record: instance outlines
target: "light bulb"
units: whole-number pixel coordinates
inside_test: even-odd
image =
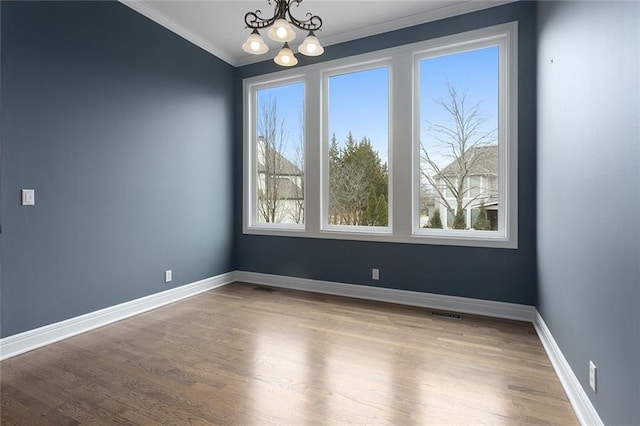
[[[291,28],[290,24],[284,19],[278,18],[276,20],[268,31],[267,35],[268,35],[270,39],[280,42],[288,42],[293,40],[296,36],[295,32]]]
[[[284,66],[288,66],[286,67],[297,65],[298,61],[286,42],[283,47],[279,52],[277,56],[274,58],[274,62],[279,65]]]
[[[322,47],[312,31],[311,31],[300,46],[298,47],[298,51],[303,54],[307,56],[319,56],[324,52],[324,48]]]
[[[242,46],[244,51],[250,54],[262,54],[268,52],[268,46],[264,42],[258,31],[255,28]]]

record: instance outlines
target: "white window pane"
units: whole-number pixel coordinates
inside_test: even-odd
[[[498,131],[499,79],[499,46],[495,46],[453,54],[423,59],[419,62],[420,156],[420,208],[422,216],[426,212],[430,216],[419,221],[429,227],[438,228],[441,221],[443,229],[484,230],[498,231],[497,218],[500,210],[497,185],[499,169]],[[491,221],[486,218],[489,207],[492,211]],[[431,220],[438,212],[438,217],[432,225]]]
[[[298,224],[304,223],[304,116],[303,112],[304,94],[304,83],[295,83],[282,86],[258,90],[256,94],[256,140],[254,141],[256,164],[255,177],[256,193],[254,218],[256,223]]]
[[[389,130],[389,71],[387,66],[332,76],[328,78],[328,127],[329,131],[328,168],[328,213],[327,221],[329,225],[338,225],[376,227],[387,227],[389,223],[389,186],[388,182]]]

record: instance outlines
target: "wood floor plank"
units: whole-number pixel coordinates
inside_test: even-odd
[[[460,322],[436,318],[426,309],[280,289],[258,290],[254,285],[235,283],[0,362],[1,424],[37,425],[116,424],[270,425],[361,424],[389,425],[494,424],[537,424],[576,425],[577,419],[531,324],[467,315]]]

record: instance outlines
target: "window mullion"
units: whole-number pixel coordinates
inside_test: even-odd
[[[243,231],[249,234],[451,245],[517,248],[517,23],[509,23],[381,51],[308,66],[244,80],[244,188]],[[433,208],[429,202],[439,196],[446,208],[456,197],[454,187],[443,192],[442,179],[453,183],[457,178],[446,178],[457,170],[444,161],[448,151],[439,152],[432,134],[421,134],[432,123],[447,123],[437,108],[427,104],[441,97],[438,71],[423,75],[421,63],[435,64],[456,56],[460,57],[499,45],[499,82],[497,114],[498,146],[498,173],[483,176],[481,165],[472,179],[465,182],[465,228],[450,229],[454,219],[453,211]],[[348,206],[334,209],[333,217],[341,217],[329,223],[327,216],[329,209],[329,123],[328,79],[333,79],[331,112],[339,129],[331,128],[340,144],[348,127],[361,125],[348,140],[351,147],[366,136],[378,154],[383,149],[376,146],[386,133],[377,126],[384,121],[384,112],[380,112],[383,96],[388,95],[388,155],[388,218],[378,212],[379,201],[370,210],[371,200],[381,199],[379,185],[370,188],[366,211],[360,216],[362,197],[349,197],[351,193],[360,194],[362,175],[370,176],[370,169],[359,165],[370,156],[369,142],[365,141],[348,155],[334,155],[338,177],[346,176],[350,185],[340,185],[340,181],[333,181],[344,196],[330,198],[334,206]],[[290,204],[302,197],[291,197],[283,188],[285,212],[295,211],[287,218],[274,217],[273,208],[259,212],[258,207],[279,190],[280,184],[274,181],[272,186],[262,183],[261,176],[268,176],[266,161],[257,150],[258,139],[265,131],[259,130],[262,104],[268,105],[269,92],[280,90],[283,101],[278,104],[287,124],[281,136],[273,136],[267,139],[304,143],[304,159],[289,148],[280,151],[277,145],[268,151],[281,154],[269,167],[280,170],[283,180],[302,170],[304,181],[304,225],[294,214],[300,211],[298,202],[293,211]],[[379,98],[369,98],[370,92],[342,99],[338,95],[357,91],[364,79],[350,81],[347,74],[366,73],[387,68],[388,94],[382,90],[386,84],[379,80],[369,85]],[[483,74],[472,66],[458,66],[452,78],[464,94],[467,85],[480,80]],[[482,196],[482,187],[498,194],[486,195],[491,231],[486,227],[487,219],[477,220],[485,215],[472,198]],[[302,115],[291,108],[292,101],[304,102],[304,129],[302,133],[288,125]],[[482,92],[493,86],[483,82],[472,87],[471,95],[495,100]],[[432,146],[422,161],[421,137]],[[473,68],[472,76],[461,82],[456,75]],[[291,95],[294,85],[301,83],[304,94]],[[435,171],[423,175],[423,165],[426,161]],[[426,228],[433,212],[436,226]],[[447,169],[445,177],[439,178],[438,172]],[[483,225],[470,229],[476,221]],[[379,182],[376,176],[369,181]]]
[[[306,79],[305,106],[305,173],[307,177],[305,191],[306,232],[316,234],[321,230],[322,166],[323,133],[322,124],[322,94],[321,73],[318,71],[308,72]]]
[[[413,135],[413,93],[412,80],[413,56],[409,50],[396,54],[393,58],[391,80],[391,100],[390,145],[392,196],[390,200],[391,206],[392,227],[394,235],[409,237],[412,233],[412,224],[413,218],[412,211],[413,177],[413,167],[407,166],[413,163],[412,147]]]

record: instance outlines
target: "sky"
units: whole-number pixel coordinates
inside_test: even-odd
[[[459,92],[466,92],[468,105],[474,105],[479,102],[482,114],[487,118],[487,130],[497,128],[498,98],[498,46],[480,49],[421,60],[419,68],[419,114],[420,138],[423,143],[428,144],[430,140],[427,129],[427,121],[443,124],[450,123],[450,118],[438,103],[447,99],[447,84],[453,85]],[[328,140],[334,132],[339,144],[344,143],[350,130],[355,139],[369,138],[384,163],[388,159],[389,129],[389,71],[386,66],[333,76],[329,78],[329,92]],[[258,91],[258,107],[269,96],[277,97],[279,113],[285,118],[286,132],[289,136],[288,151],[292,150],[293,145],[299,140],[299,118],[303,107],[304,83],[295,83]]]
[[[301,121],[304,99],[304,83],[298,81],[297,83],[289,84],[266,89],[262,89],[257,92],[257,110],[259,115],[263,105],[272,99],[277,102],[278,115],[284,119],[284,131],[286,140],[284,144],[286,151],[295,152],[294,144],[299,144],[301,139],[300,132],[300,119]],[[256,129],[260,134],[260,128]]]
[[[440,103],[450,99],[447,86],[451,85],[460,95],[466,93],[465,107],[470,108],[479,103],[480,114],[486,119],[483,130],[488,131],[497,129],[498,103],[498,60],[499,48],[496,46],[449,55],[424,59],[420,61],[419,77],[420,81],[419,123],[420,129],[420,141],[429,149],[435,142],[428,129],[428,122],[454,127],[451,115],[445,111]],[[448,162],[450,159],[442,160]]]
[[[365,137],[369,139],[383,162],[387,162],[388,157],[389,129],[389,71],[388,66],[333,76],[329,78],[328,100],[329,104],[328,122],[329,126],[329,140],[335,133],[338,144],[344,144],[350,131],[354,139],[358,141]]]

